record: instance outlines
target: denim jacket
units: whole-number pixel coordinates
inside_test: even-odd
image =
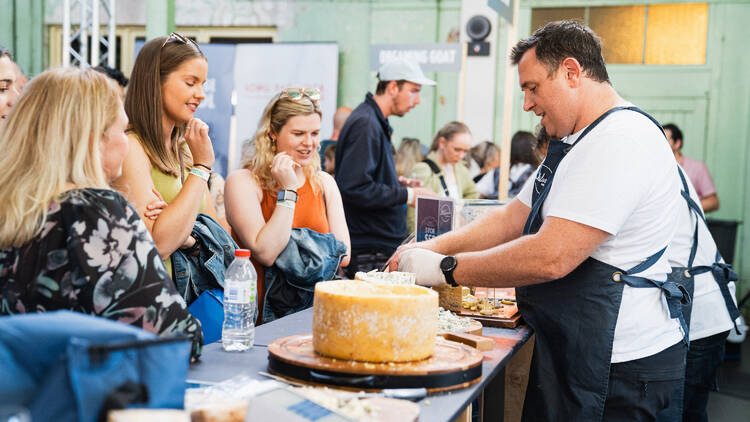
[[[294,228],[291,232],[289,241],[285,248],[277,258],[272,266],[265,269],[265,279],[266,293],[263,314],[263,323],[309,308],[313,302],[315,283],[333,278],[346,251],[346,244],[336,239],[332,233],[322,234],[306,228]]]
[[[179,249],[171,255],[174,274],[174,281],[178,291],[189,305],[205,290],[224,287],[224,274],[226,269],[233,260],[237,245],[231,237],[216,220],[205,214],[200,213],[197,218],[191,234],[200,245],[200,254],[196,256],[186,253]]]

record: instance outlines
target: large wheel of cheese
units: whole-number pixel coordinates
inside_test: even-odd
[[[317,283],[315,289],[313,319],[313,346],[315,351],[322,355],[342,359],[375,362],[403,362],[425,359],[433,354],[438,323],[437,318],[438,294],[430,289],[413,285],[384,285],[352,280],[336,280]]]

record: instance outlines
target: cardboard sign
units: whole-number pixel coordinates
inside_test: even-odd
[[[453,229],[454,203],[452,199],[433,197],[427,197],[417,196],[415,217],[416,225],[416,242],[427,240],[436,237]]]

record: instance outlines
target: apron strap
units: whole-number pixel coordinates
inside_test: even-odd
[[[738,281],[739,277],[730,265],[720,261],[720,255],[717,250],[717,262],[710,266],[700,266],[690,269],[690,273],[694,275],[702,274],[710,271],[718,285],[723,298],[731,320],[737,333],[741,334],[736,322],[741,315],[739,310],[733,299],[728,287],[729,282]]]
[[[680,176],[683,187],[681,194],[687,203],[690,210],[695,213],[697,217],[705,222],[705,217],[702,208],[691,198],[689,194],[689,190],[686,179],[682,170],[678,165],[677,167],[679,176]]]
[[[639,264],[635,266],[624,272],[624,274],[635,274],[640,273],[646,270],[655,264],[661,257],[667,249],[667,245],[665,247],[655,253]]]
[[[536,233],[542,225],[541,209],[548,194],[555,174],[554,171],[549,177],[545,187],[537,199],[533,204],[522,233],[525,235]]]
[[[725,263],[717,247],[714,264],[710,266],[693,266],[695,257],[697,252],[698,234],[698,225],[702,219],[704,224],[707,224],[702,208],[690,197],[686,179],[681,168],[678,165],[678,170],[681,180],[683,186],[682,195],[685,199],[691,211],[698,217],[693,237],[693,244],[691,248],[688,264],[688,273],[694,276],[711,271],[718,285],[736,332],[740,334],[736,321],[740,317],[740,313],[732,298],[731,292],[729,290],[728,283],[740,279],[730,264]]]
[[[615,272],[611,278],[615,281],[621,281],[634,288],[659,288],[664,294],[669,312],[670,318],[678,320],[683,332],[683,342],[689,346],[689,328],[683,312],[683,305],[687,305],[691,303],[691,299],[689,294],[684,286],[676,282],[667,280],[663,282],[652,280],[642,277],[634,276]]]
[[[547,174],[546,172],[547,179],[541,192],[536,197],[536,190],[532,195],[532,208],[524,226],[523,234],[526,235],[536,233],[544,222],[541,216],[541,209],[551,188],[552,183],[554,179],[558,165],[562,159],[572,147],[559,140],[551,140],[549,143],[547,156],[537,171],[541,172],[543,167],[547,166],[552,170]],[[537,180],[535,180],[535,189],[540,176],[537,172]]]
[[[683,313],[683,305],[687,305],[691,303],[691,299],[689,294],[685,287],[678,283],[668,280],[664,282],[653,280],[643,277],[633,275],[644,271],[652,266],[659,260],[668,247],[666,246],[655,253],[639,264],[624,272],[618,271],[612,274],[612,280],[616,282],[624,282],[628,285],[634,288],[659,288],[665,296],[669,312],[670,318],[678,320],[683,331],[683,341],[689,346],[689,329]]]
[[[625,110],[635,109],[640,110],[635,107],[618,106],[610,109],[600,116],[593,122],[587,126],[575,142],[570,146],[573,147],[579,142],[593,129],[603,120],[608,116],[616,111]]]

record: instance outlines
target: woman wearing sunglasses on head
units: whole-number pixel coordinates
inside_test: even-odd
[[[109,78],[92,69],[84,70],[69,67],[49,70],[34,78],[26,88],[0,133],[0,169],[0,258],[0,315],[50,311],[66,309],[99,316],[148,330],[162,336],[187,335],[193,342],[192,357],[200,355],[202,336],[200,323],[188,313],[185,303],[175,289],[143,222],[120,194],[110,189],[109,183],[120,174],[123,160],[128,151],[128,141],[125,132],[128,123],[117,86]]]
[[[160,197],[169,204],[156,220],[144,219],[160,254],[173,278],[173,254],[178,250],[194,252],[199,244],[191,234],[199,213],[204,213],[216,219],[216,211],[210,196],[207,183],[214,160],[214,153],[206,124],[193,116],[196,110],[205,97],[202,87],[207,77],[207,60],[196,43],[174,32],[168,37],[155,38],[143,46],[136,59],[125,99],[125,109],[130,121],[128,136],[130,149],[123,165],[122,175],[114,184],[143,217],[149,211],[153,200]]]
[[[225,202],[227,218],[240,245],[251,250],[256,267],[260,267],[258,284],[259,322],[266,322],[303,309],[312,305],[312,290],[315,282],[333,278],[338,266],[348,266],[350,242],[340,194],[333,177],[321,170],[319,153],[320,131],[322,112],[319,102],[320,92],[316,89],[288,88],[273,97],[263,112],[254,139],[254,153],[243,155],[242,168],[227,177],[225,188]],[[293,285],[286,281],[294,279]]]

